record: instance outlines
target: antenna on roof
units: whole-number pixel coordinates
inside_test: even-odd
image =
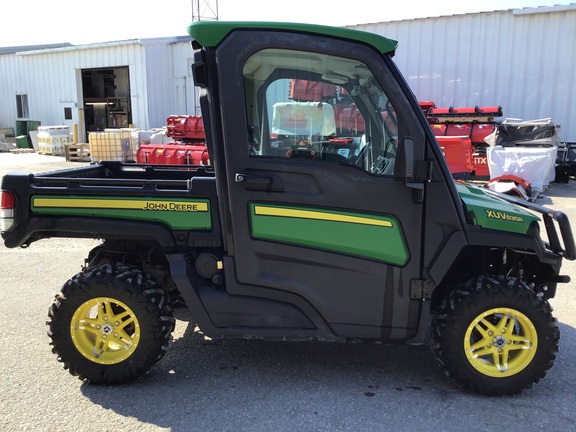
[[[218,21],[218,0],[192,0],[192,21]]]
[[[201,21],[218,21],[218,0],[192,0],[192,22]],[[194,100],[194,107],[195,115],[200,116],[201,112],[199,101],[199,91],[198,87],[194,86],[193,88]]]

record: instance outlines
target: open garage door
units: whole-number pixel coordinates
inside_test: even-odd
[[[91,69],[82,69],[82,86],[84,114],[84,124],[86,133],[113,128],[128,128],[132,121],[130,83],[129,78],[129,66]]]

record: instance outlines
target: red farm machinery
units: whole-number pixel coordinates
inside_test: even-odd
[[[160,165],[210,165],[210,161],[205,142],[205,135],[202,117],[198,116],[172,115],[167,118],[167,135],[176,141],[168,144],[140,144],[137,153],[137,163]]]
[[[498,123],[494,119],[502,116],[502,107],[439,108],[432,102],[419,102],[421,107],[440,145],[451,172],[455,178],[466,179],[471,178],[486,179],[490,176],[487,159],[485,138],[493,133]],[[289,102],[277,103],[279,123],[273,124],[271,138],[277,142],[279,156],[286,154],[283,145],[294,145],[293,141],[301,138],[297,133],[287,135],[284,120],[279,121],[282,113],[294,128],[300,115],[304,121],[309,121],[306,113],[318,104],[321,108],[324,102],[329,102],[333,109],[323,113],[325,125],[327,116],[334,117],[329,122],[333,127],[332,134],[324,138],[323,145],[328,154],[341,154],[354,151],[358,141],[365,132],[365,126],[363,118],[354,104],[347,103],[347,94],[335,85],[299,80],[290,80],[288,95]],[[140,144],[137,153],[137,163],[164,165],[211,165],[205,142],[204,124],[201,116],[172,115],[167,118],[167,135],[175,141],[168,144]],[[393,117],[384,112],[382,116],[389,117],[385,123],[394,131]]]
[[[420,106],[424,112],[442,150],[451,172],[455,178],[466,178],[488,179],[490,175],[486,150],[488,146],[484,139],[493,133],[498,124],[494,119],[502,116],[502,108],[498,106],[491,107],[437,108],[433,102],[420,102]]]

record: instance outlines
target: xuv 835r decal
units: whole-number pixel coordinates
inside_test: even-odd
[[[408,260],[409,256],[404,237],[398,221],[395,217],[368,214],[326,210],[327,209],[284,206],[266,204],[250,203],[250,217],[251,231],[253,238],[293,244],[321,249],[389,262],[396,265],[403,266]]]
[[[530,227],[533,222],[537,222],[541,219],[527,210],[503,200],[486,194],[481,188],[457,183],[456,188],[466,207],[472,223],[485,228],[517,233],[523,234],[527,233]]]
[[[205,199],[171,199],[149,198],[108,197],[44,196],[32,196],[31,201],[33,213],[41,215],[80,216],[139,220],[163,223],[176,230],[210,230],[212,227],[209,201]]]

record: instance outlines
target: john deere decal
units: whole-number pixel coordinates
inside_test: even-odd
[[[35,214],[50,214],[107,218],[136,219],[164,223],[173,229],[194,230],[208,230],[212,229],[209,200],[203,199],[159,199],[116,197],[85,197],[63,196],[44,196],[40,197],[32,197],[32,209]]]
[[[407,263],[409,255],[399,221],[395,217],[391,216],[346,212],[316,208],[312,208],[250,203],[251,231],[253,237],[259,239],[298,245],[384,261],[401,266]]]

